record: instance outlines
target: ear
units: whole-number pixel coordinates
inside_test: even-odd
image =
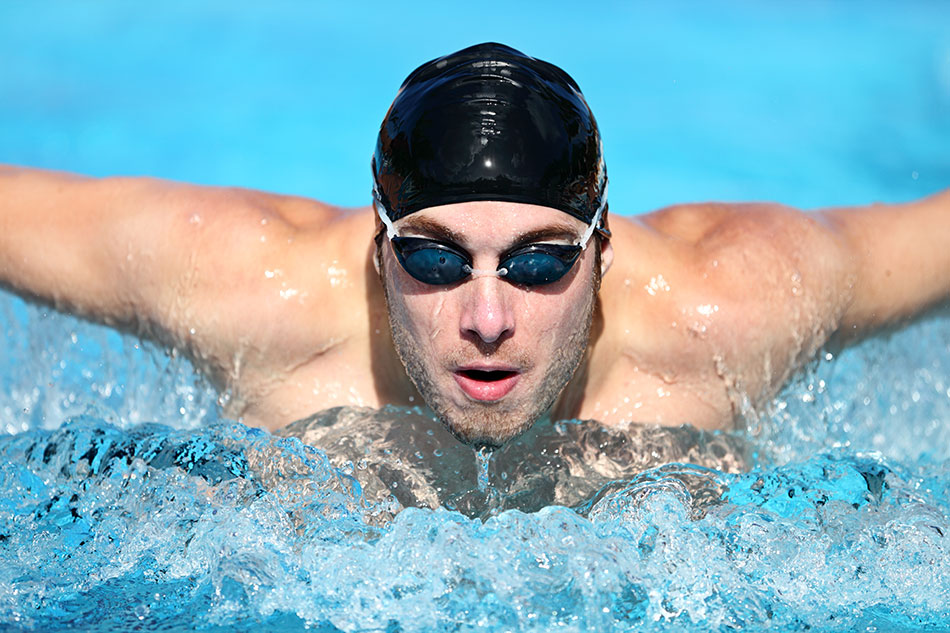
[[[605,275],[612,265],[614,257],[614,253],[610,239],[604,238],[599,239],[601,251],[601,278]]]

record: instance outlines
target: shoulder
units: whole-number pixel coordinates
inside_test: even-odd
[[[207,230],[223,230],[233,235],[278,231],[294,232],[317,229],[333,222],[344,214],[343,210],[324,203],[300,197],[282,195],[234,187],[212,187],[174,184],[167,186],[161,197],[161,203],[172,212],[172,220],[180,224],[185,232],[199,234]]]
[[[605,275],[602,296],[607,331],[612,337],[611,348],[640,359],[641,366],[678,366],[685,374],[703,369],[714,374],[721,370],[710,359],[736,367],[745,367],[751,360],[761,375],[784,376],[787,369],[819,345],[836,326],[848,288],[834,234],[816,217],[782,205],[759,203],[723,204],[684,204],[611,224],[614,231],[614,267]],[[766,373],[762,368],[767,363],[775,363]]]
[[[255,275],[265,262],[291,264],[298,257],[318,257],[321,252],[345,250],[350,234],[371,231],[372,217],[368,209],[350,209],[331,205],[303,197],[283,195],[233,187],[211,187],[169,184],[162,189],[157,202],[163,207],[162,222],[169,238],[175,240],[175,249],[188,251],[196,261],[192,263],[226,264],[229,274],[236,275],[246,270]],[[128,186],[155,186],[146,182]],[[355,239],[366,240],[364,236]]]
[[[144,182],[116,183],[116,187],[161,187],[156,195],[139,197],[153,202],[160,212],[143,213],[141,223],[134,218],[130,220],[130,230],[150,232],[160,259],[154,262],[162,267],[164,278],[184,280],[173,291],[188,290],[193,300],[205,303],[201,308],[208,310],[229,300],[245,300],[258,292],[267,292],[271,280],[295,271],[298,277],[307,270],[303,265],[308,256],[317,258],[330,247],[339,244],[338,227],[348,216],[346,211],[313,200],[230,187],[209,187]],[[186,280],[190,287],[181,287]]]
[[[734,281],[774,282],[777,270],[793,270],[803,274],[826,274],[843,269],[841,259],[844,254],[840,235],[831,228],[824,217],[779,204],[750,202],[746,203],[702,203],[671,206],[636,218],[623,218],[614,224],[618,227],[614,248],[622,267],[638,267],[648,262],[659,262],[688,276],[709,282],[712,271],[726,284],[722,291],[736,290],[741,296],[749,294]]]
[[[300,197],[286,196],[241,189],[229,189],[202,193],[191,207],[181,208],[178,220],[193,239],[184,241],[194,256],[194,269],[208,271],[211,276],[207,280],[219,290],[208,295],[227,293],[237,301],[254,301],[253,308],[266,319],[277,317],[289,325],[298,319],[311,320],[316,312],[324,332],[332,331],[333,319],[340,312],[323,310],[329,302],[342,309],[346,303],[359,303],[365,296],[364,285],[374,226],[371,208],[343,208]]]
[[[238,188],[195,187],[186,185],[165,190],[165,210],[158,250],[164,252],[155,320],[179,344],[195,350],[198,356],[212,360],[212,364],[227,368],[236,353],[248,355],[242,362],[245,368],[295,366],[311,357],[339,346],[366,326],[366,289],[373,221],[370,209],[346,209],[299,197],[279,195]]]
[[[797,237],[828,238],[832,235],[819,216],[777,203],[753,202],[735,203],[698,203],[677,205],[658,210],[638,218],[639,223],[659,237],[677,241],[705,251],[732,247],[749,239],[767,239],[772,241],[776,247],[782,247],[782,237]]]

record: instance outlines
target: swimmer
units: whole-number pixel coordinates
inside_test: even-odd
[[[846,342],[945,302],[950,295],[950,190],[912,203],[803,212],[774,203],[682,204],[630,219],[609,213],[607,172],[596,122],[577,84],[563,70],[502,45],[482,43],[422,65],[407,78],[382,122],[372,163],[373,201],[365,209],[339,209],[313,200],[240,189],[192,186],[143,178],[89,178],[26,168],[0,167],[0,284],[24,296],[161,342],[188,354],[226,397],[225,415],[274,430],[331,406],[427,405],[461,441],[497,447],[544,417],[594,419],[608,426],[635,423],[726,429],[747,410],[771,399],[791,375],[831,340]]]

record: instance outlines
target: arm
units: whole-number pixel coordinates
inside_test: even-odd
[[[669,367],[671,359],[680,359],[681,377],[694,371],[697,385],[724,384],[724,394],[707,391],[712,408],[741,410],[746,396],[753,404],[771,399],[798,367],[809,361],[831,336],[858,334],[915,313],[950,296],[950,194],[942,194],[912,204],[804,212],[774,204],[705,204],[676,207],[650,215],[642,221],[659,238],[662,248],[649,250],[650,240],[644,235],[637,242],[637,258],[648,266],[644,279],[661,271],[670,291],[639,299],[642,305],[628,311],[654,315],[655,330],[665,333],[659,342],[656,366]],[[666,263],[665,252],[680,252]],[[671,304],[664,311],[661,299]]]
[[[153,181],[130,179],[95,180],[67,174],[0,166],[0,282],[18,292],[96,320],[118,324],[130,324],[136,314],[136,301],[131,296],[140,282],[137,258],[145,249],[144,239],[135,232],[144,229],[148,216],[154,214],[157,200],[169,193],[166,188]]]
[[[840,334],[859,333],[915,314],[950,297],[950,190],[918,201],[902,204],[824,210],[818,213],[838,238],[849,266],[852,298],[841,317]]]
[[[288,245],[292,237],[329,220],[333,210],[314,202],[235,189],[200,187],[141,178],[95,179],[38,170],[0,167],[0,283],[16,292],[94,320],[128,329],[178,346],[200,358],[213,373],[230,372],[236,348],[275,330],[268,302],[259,300],[268,289],[263,271],[291,267]]]

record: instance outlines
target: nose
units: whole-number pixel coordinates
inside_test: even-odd
[[[463,301],[460,322],[460,326],[463,337],[475,337],[485,343],[495,343],[514,333],[515,325],[514,312],[511,305],[507,284],[495,277],[473,278],[464,285],[468,295]]]

